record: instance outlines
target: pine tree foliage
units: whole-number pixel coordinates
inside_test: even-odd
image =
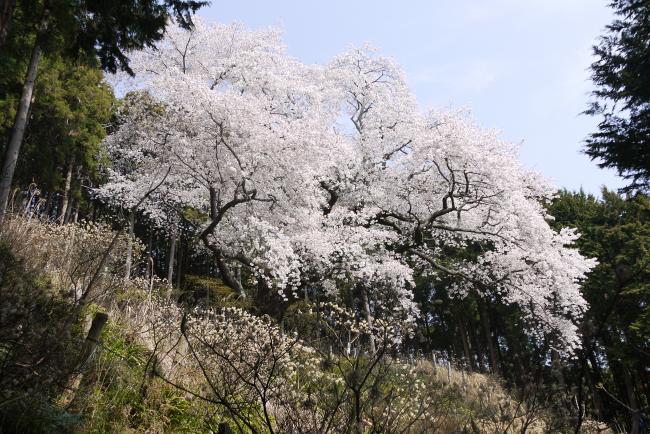
[[[585,152],[593,159],[597,160],[600,166],[616,168],[623,177],[629,180],[628,190],[640,189],[647,190],[650,185],[650,3],[646,0],[616,0],[610,3],[617,17],[615,21],[607,26],[607,32],[593,49],[597,59],[591,66],[592,78],[597,88],[593,93],[594,99],[586,113],[591,115],[602,116],[597,131],[591,134],[586,142]]]
[[[562,191],[549,210],[556,218],[554,225],[558,227],[577,227],[582,235],[577,244],[583,254],[599,258],[599,262],[583,285],[583,293],[591,306],[583,321],[582,329],[584,344],[580,354],[588,368],[587,383],[591,382],[595,405],[594,411],[604,417],[627,422],[628,418],[632,418],[632,426],[640,424],[639,410],[648,404],[650,379],[648,372],[650,348],[648,342],[650,307],[650,199],[645,194],[623,197],[614,192],[603,190],[603,199],[599,200],[583,192],[573,193]],[[627,411],[619,402],[626,403]]]

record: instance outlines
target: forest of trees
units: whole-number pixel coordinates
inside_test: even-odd
[[[585,153],[630,181],[622,191],[602,190],[600,196],[558,189],[520,163],[516,147],[477,125],[464,110],[424,111],[419,107],[399,65],[368,47],[351,48],[322,65],[306,65],[287,55],[278,31],[208,23],[193,15],[206,3],[182,0],[60,3],[44,0],[0,0],[0,142],[4,159],[0,183],[0,432],[439,433],[645,433],[650,403],[650,244],[649,151],[650,4],[644,0],[612,0],[617,18],[594,48],[593,80],[597,88],[585,114],[600,117],[599,129],[586,138]]]

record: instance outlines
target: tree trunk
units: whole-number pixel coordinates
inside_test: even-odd
[[[147,276],[150,280],[153,279],[154,271],[153,247],[154,243],[153,236],[153,231],[150,226],[149,233],[147,251]]]
[[[66,222],[66,217],[68,213],[68,209],[70,204],[70,192],[72,176],[73,169],[75,161],[71,160],[68,165],[66,175],[64,189],[60,214],[59,219],[62,224]]]
[[[95,218],[95,208],[94,203],[91,199],[89,206],[89,210],[87,216],[88,216],[87,219],[92,222]]]
[[[242,275],[241,270],[242,272],[242,265],[238,263],[234,271],[234,277],[240,287],[242,284]]]
[[[361,389],[353,389],[354,398],[355,406],[355,434],[362,434],[364,431],[364,426],[363,421],[361,417]]]
[[[135,212],[136,211],[132,210],[129,215],[128,229],[127,248],[125,266],[125,279],[127,282],[130,278],[132,264],[132,258],[133,242],[134,234],[135,216]]]
[[[587,339],[583,348],[587,348],[587,357],[589,361],[587,369],[587,373],[591,389],[592,387],[592,392],[594,404],[594,408],[596,411],[596,415],[603,418],[605,414],[605,407],[602,398],[601,392],[595,388],[595,385],[603,383],[603,376],[597,359],[592,346],[589,345]]]
[[[168,376],[172,380],[176,378],[175,373],[180,371],[177,367],[189,353],[189,344],[185,335],[181,335],[178,344],[170,361],[170,368]]]
[[[480,343],[480,330],[475,330],[474,328],[470,328],[470,341],[474,350],[474,356],[476,361],[476,365],[477,369],[481,372],[487,372],[489,369],[485,365],[485,354],[482,349]]]
[[[37,39],[34,44],[27,73],[10,138],[7,148],[0,176],[0,225],[3,221],[6,213],[14,173],[20,149],[25,132],[38,68],[41,56],[41,48]]]
[[[84,345],[79,366],[81,368],[88,362],[94,353],[103,329],[108,320],[108,314],[101,312],[96,312],[94,317]]]
[[[74,205],[78,205],[75,202],[74,203],[72,198],[69,202],[69,203],[65,216],[64,220],[64,224],[68,224],[70,222],[72,214],[72,211],[74,207]]]
[[[75,371],[75,373],[69,381],[62,399],[63,406],[68,406],[74,399],[76,393],[82,381],[84,368],[94,354],[101,335],[101,333],[108,320],[108,314],[101,312],[95,314],[82,349]]]
[[[213,253],[215,254],[216,260],[217,265],[221,279],[229,286],[237,292],[242,298],[246,297],[246,294],[241,283],[235,277],[232,273],[225,262],[219,251],[212,249]]]
[[[465,325],[464,320],[461,319],[459,322],[459,326],[466,362],[467,360],[467,369],[470,371],[474,371],[474,360],[473,360],[466,326]]]
[[[631,374],[627,366],[623,366],[622,368],[628,400],[628,404],[631,410],[631,421],[629,434],[640,434],[640,429],[641,413],[636,396],[635,390]]]
[[[564,376],[562,369],[562,366],[559,353],[555,349],[551,349],[551,362],[552,374],[556,381],[563,391],[566,389],[566,384]]]
[[[46,201],[44,209],[44,215],[46,216],[48,221],[50,220],[50,214],[52,210],[54,194],[52,192],[48,192]]]
[[[479,301],[480,317],[489,351],[490,359],[490,368],[493,373],[498,373],[498,359],[497,354],[492,335],[491,330],[487,308],[484,301]]]
[[[0,0],[0,47],[2,47],[6,42],[9,33],[13,12],[16,4],[16,0]]]
[[[182,235],[179,238],[178,244],[177,265],[177,269],[176,284],[177,288],[181,288],[182,283],[183,265],[183,240]]]
[[[171,294],[171,289],[173,286],[173,282],[174,264],[175,260],[176,248],[177,236],[175,232],[174,232],[171,239],[170,246],[168,261],[167,278],[167,282],[169,286],[170,290],[170,296]]]
[[[319,348],[323,349],[321,341],[321,322],[320,305],[320,301],[319,299],[317,290],[314,290],[314,295],[316,310],[316,337],[315,342],[317,342],[319,346]]]
[[[587,366],[585,370],[586,377],[588,386],[590,390],[595,415],[597,420],[603,420],[604,414],[604,409],[603,404],[600,398],[599,392],[596,387],[596,383],[594,381],[594,376],[591,368]]]
[[[370,311],[369,300],[366,288],[362,286],[361,289],[361,293],[364,312],[369,326],[371,331],[372,330],[373,325],[372,316]],[[375,355],[376,351],[376,345],[374,337],[372,331],[369,335],[369,342],[371,354]]]

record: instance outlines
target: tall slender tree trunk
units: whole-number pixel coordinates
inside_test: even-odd
[[[183,258],[184,260],[183,253],[184,253],[183,246],[183,239],[182,234],[179,237],[178,244],[177,265],[177,269],[176,284],[177,288],[181,288],[182,283],[183,267]]]
[[[52,210],[54,194],[52,192],[48,192],[46,201],[44,209],[44,214],[47,218],[49,222],[50,219],[50,214]]]
[[[368,294],[366,288],[362,286],[361,289],[361,294],[362,298],[363,308],[366,318],[366,320],[372,331],[373,323],[372,316],[370,310]],[[371,354],[376,354],[376,345],[374,336],[371,332],[369,335],[369,342]]]
[[[241,272],[242,268],[241,264],[237,264],[234,270],[234,278],[237,282],[239,286],[242,286],[242,274]]]
[[[468,336],[467,328],[463,319],[459,320],[459,327],[466,361],[467,361],[467,369],[474,372],[474,361],[472,355],[470,344]]]
[[[361,389],[356,387],[353,391],[355,408],[355,434],[363,434],[364,430],[364,426],[363,421],[361,415]]]
[[[152,279],[154,274],[154,269],[153,265],[154,261],[153,256],[153,245],[154,247],[153,231],[151,227],[149,229],[149,233],[147,249],[147,268],[148,266],[147,275],[148,279]]]
[[[133,210],[129,213],[128,229],[127,250],[126,254],[125,269],[125,280],[129,281],[131,272],[132,264],[132,259],[133,243],[134,235],[135,215],[135,211]]]
[[[90,221],[94,221],[95,215],[95,208],[93,200],[91,198],[89,206],[89,210],[87,214],[87,219]]]
[[[593,388],[595,389],[595,385],[603,382],[599,363],[590,345],[589,341],[585,338],[584,348],[587,349],[587,358],[589,362],[587,371],[588,371],[589,380]],[[604,406],[600,390],[594,390],[593,393],[594,407],[601,416],[605,414],[604,410]]]
[[[16,4],[16,0],[0,0],[0,47],[4,45],[8,36],[9,32],[14,9]]]
[[[590,390],[595,415],[597,420],[602,420],[604,413],[604,409],[602,401],[601,401],[598,389],[596,388],[596,384],[594,380],[594,376],[592,370],[588,367],[585,371],[588,386]]]
[[[38,67],[41,57],[41,48],[38,39],[34,44],[23,88],[9,142],[7,148],[0,176],[0,225],[3,221],[6,213],[14,173],[20,149],[22,143],[26,128]]]
[[[496,349],[494,343],[490,325],[488,311],[484,301],[479,301],[480,318],[485,336],[486,342],[488,346],[490,358],[490,368],[493,373],[498,373],[498,359]]]
[[[169,254],[168,259],[167,280],[169,287],[169,295],[171,295],[171,289],[173,286],[173,282],[174,266],[176,250],[177,235],[175,230],[171,238]]]
[[[564,376],[562,369],[562,365],[561,363],[560,356],[557,350],[553,349],[551,351],[551,362],[552,374],[555,378],[556,381],[561,388],[565,391],[566,384]]]
[[[474,350],[474,355],[476,362],[476,367],[480,372],[484,372],[488,371],[485,365],[485,359],[483,350],[480,344],[480,331],[478,331],[478,337],[477,335],[477,331],[470,327],[469,332],[471,345]]]
[[[316,338],[315,342],[318,342],[319,348],[323,349],[323,345],[321,342],[321,322],[320,305],[320,301],[319,299],[317,290],[314,290],[314,297],[316,309]]]
[[[628,399],[628,404],[631,410],[631,421],[629,434],[640,434],[641,430],[640,424],[641,420],[641,413],[635,391],[633,380],[630,371],[627,366],[622,366],[622,370]]]
[[[72,215],[72,211],[74,208],[75,202],[73,202],[73,199],[70,199],[63,221],[65,225],[66,224],[70,222]]]
[[[66,171],[66,175],[63,195],[61,208],[60,212],[59,219],[62,224],[66,222],[66,216],[67,216],[70,203],[70,192],[72,179],[72,175],[74,166],[74,162],[71,158]]]

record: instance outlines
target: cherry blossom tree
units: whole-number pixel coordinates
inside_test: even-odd
[[[530,319],[531,331],[541,334],[559,333],[561,350],[570,349],[579,343],[576,327],[572,321],[578,318],[587,307],[579,291],[579,282],[594,264],[569,247],[578,236],[570,230],[557,233],[550,229],[542,204],[552,197],[553,187],[538,175],[523,168],[519,162],[516,147],[500,139],[497,132],[479,129],[464,112],[420,114],[400,69],[391,60],[375,56],[369,49],[354,49],[334,59],[329,68],[339,86],[342,112],[353,124],[351,137],[360,156],[346,177],[352,182],[336,184],[337,205],[353,211],[363,219],[362,225],[389,229],[398,238],[388,243],[392,251],[408,258],[412,267],[460,277],[455,293],[460,297],[473,290],[484,296],[497,292],[506,303],[516,303]],[[452,256],[445,253],[450,248],[462,248],[479,244],[482,250],[476,261],[454,261]]]
[[[328,123],[322,120],[327,114],[322,108],[316,86],[317,68],[309,68],[287,58],[281,51],[276,32],[249,33],[238,26],[205,27],[200,23],[195,32],[173,31],[158,50],[134,59],[134,65],[140,66],[137,85],[142,83],[164,105],[164,112],[155,123],[156,133],[139,133],[140,165],[137,171],[140,178],[166,166],[173,169],[166,187],[178,207],[190,206],[205,212],[207,223],[198,234],[214,256],[225,281],[243,295],[245,291],[232,275],[226,262],[236,260],[252,268],[260,279],[280,288],[297,284],[298,259],[291,245],[290,236],[318,223],[310,215],[320,207],[317,174],[330,151],[329,146],[335,141],[326,139]],[[136,118],[121,128],[132,132],[142,128]],[[117,178],[108,185],[118,185]]]
[[[341,286],[352,287],[371,326],[373,317],[392,315],[412,320],[417,311],[411,292],[414,272],[443,273],[459,277],[454,292],[460,297],[471,291],[486,297],[496,294],[507,303],[516,303],[530,320],[532,333],[558,336],[558,350],[570,352],[579,342],[575,323],[586,307],[577,285],[594,264],[570,247],[577,236],[573,231],[553,232],[542,204],[552,196],[552,185],[520,165],[516,147],[500,139],[497,132],[480,129],[463,111],[422,113],[397,64],[366,47],[348,50],[324,66],[302,64],[286,54],[276,30],[247,31],[240,25],[209,25],[198,21],[194,30],[171,29],[155,51],[142,51],[130,61],[137,79],[116,79],[122,87],[147,92],[150,103],[136,97],[124,114],[122,125],[105,141],[110,153],[118,163],[109,173],[109,182],[99,190],[102,196],[127,203],[153,177],[168,170],[165,184],[143,206],[143,211],[162,220],[189,207],[203,215],[196,234],[213,255],[223,280],[243,296],[247,292],[231,271],[234,262],[249,268],[265,292],[276,290],[286,297],[309,289],[323,296],[336,297]],[[471,261],[448,252],[478,246],[479,252]]]

